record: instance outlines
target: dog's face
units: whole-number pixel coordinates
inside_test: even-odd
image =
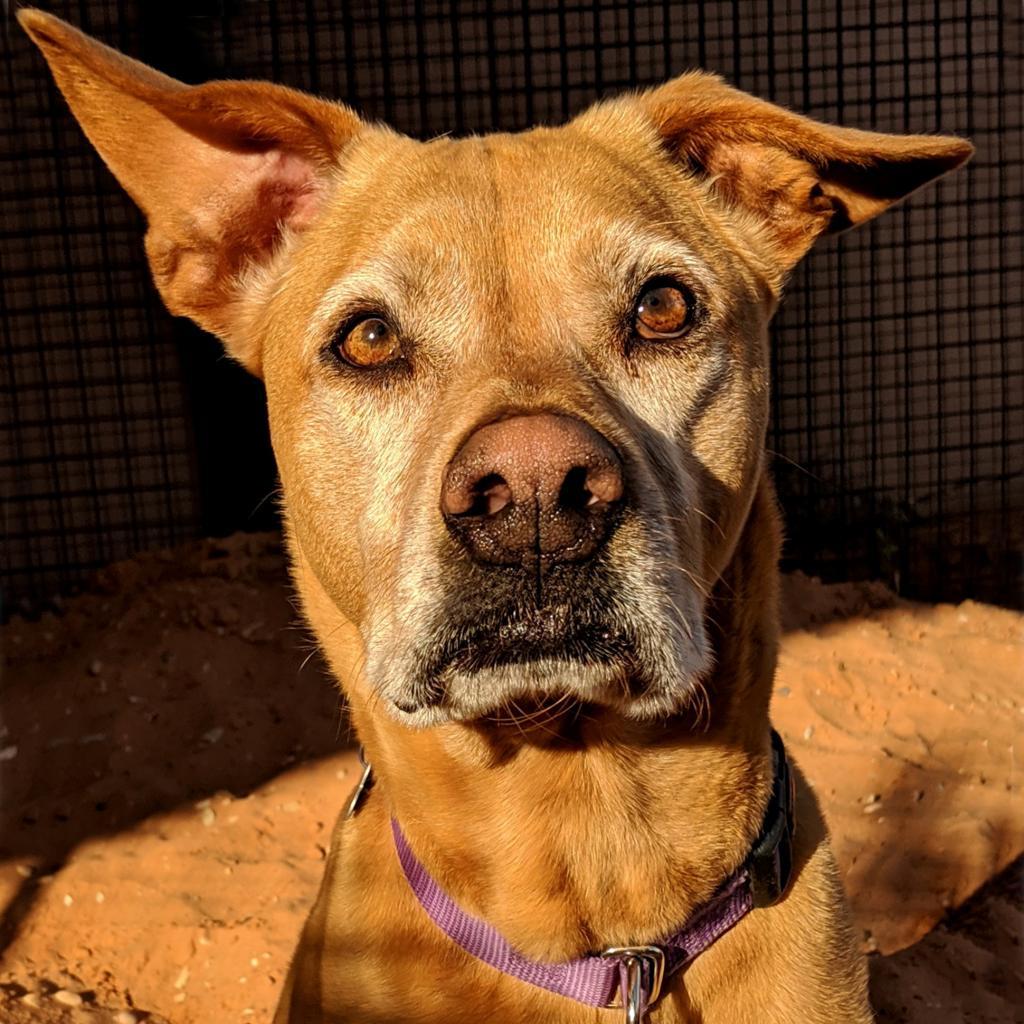
[[[689,75],[650,93],[601,104],[560,129],[423,143],[362,123],[348,110],[271,86],[224,83],[187,89],[116,56],[50,18],[34,13],[24,18],[86,131],[151,220],[147,249],[167,305],[221,334],[232,352],[265,379],[291,542],[313,586],[360,634],[364,651],[363,682],[399,719],[418,726],[564,700],[607,705],[640,720],[678,711],[710,664],[703,603],[737,542],[760,470],[768,400],[766,329],[785,275],[822,230],[860,222],[970,154],[961,140],[882,136],[823,126],[739,94],[707,75]]]
[[[363,634],[368,681],[413,723],[486,714],[505,704],[571,696],[645,717],[677,708],[709,661],[703,626],[703,595],[728,553],[757,475],[767,406],[765,329],[774,294],[763,268],[737,248],[728,223],[709,207],[705,186],[674,168],[653,129],[619,110],[597,112],[567,127],[515,135],[422,144],[383,132],[367,133],[346,154],[343,184],[291,254],[287,275],[302,285],[276,291],[261,312],[263,367],[291,531],[323,587]]]

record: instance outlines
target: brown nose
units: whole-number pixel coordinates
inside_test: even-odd
[[[595,553],[612,530],[624,491],[622,462],[610,443],[592,428],[576,417],[546,413],[516,416],[484,426],[471,435],[448,466],[441,494],[441,508],[448,526],[476,561],[493,564],[551,563],[582,561]]]

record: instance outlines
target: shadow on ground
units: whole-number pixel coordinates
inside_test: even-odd
[[[1016,1006],[1017,1020],[1024,1005],[1024,958],[1020,944],[1024,933],[1024,858],[1019,858],[914,946],[887,957],[870,958],[872,999],[881,1024],[933,1024],[938,1020],[960,1021],[964,1024],[1009,1024],[1008,1009]]]
[[[0,860],[18,858],[23,871],[45,876],[58,869],[72,849],[90,837],[118,832],[151,815],[224,790],[241,797],[292,764],[338,751],[350,741],[339,698],[293,606],[284,557],[277,535],[239,535],[224,541],[198,543],[168,554],[152,554],[107,570],[98,580],[96,590],[33,622],[12,621],[3,630],[4,681],[0,739]],[[0,919],[0,950],[8,943],[31,906],[35,884],[33,877],[19,884]]]

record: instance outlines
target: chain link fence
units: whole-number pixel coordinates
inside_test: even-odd
[[[172,5],[123,0],[62,0],[44,6],[105,41],[187,82],[217,77],[263,77],[339,99],[418,138],[560,122],[604,94],[655,83],[695,66],[717,71],[739,87],[821,119],[877,130],[964,133],[978,146],[972,164],[866,228],[820,245],[796,274],[775,325],[773,419],[768,443],[788,525],[784,563],[830,579],[879,577],[912,597],[1020,602],[1024,491],[1024,345],[1022,341],[1022,91],[1019,7],[998,2],[843,0],[832,4],[463,2],[312,3],[293,0],[187,0]],[[81,135],[38,57],[8,15],[0,159],[0,286],[4,411],[0,452],[4,487],[6,609],[31,611],[82,583],[95,568],[139,550],[209,534],[267,527],[275,521],[274,474],[259,384],[222,358],[217,342],[162,311],[143,259],[141,218]]]

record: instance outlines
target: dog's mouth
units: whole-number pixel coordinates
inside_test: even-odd
[[[454,673],[472,673],[504,666],[526,665],[543,661],[561,661],[585,666],[603,664],[632,655],[635,644],[623,629],[606,621],[581,621],[568,604],[560,604],[553,607],[511,614],[495,625],[484,625],[452,637],[439,653],[433,674],[441,677]]]
[[[627,625],[606,609],[592,604],[579,609],[567,601],[539,608],[506,607],[491,611],[475,622],[449,622],[435,634],[430,657],[422,661],[415,692],[406,692],[397,709],[409,715],[429,713],[433,719],[476,721],[490,724],[521,723],[562,713],[582,704],[607,703],[629,696],[642,678],[638,641]]]
[[[448,578],[443,600],[434,605],[415,643],[396,652],[379,644],[380,660],[371,660],[370,675],[403,724],[425,727],[446,722],[485,723],[497,715],[507,720],[546,714],[550,708],[588,707],[640,721],[660,718],[681,711],[709,662],[699,594],[683,586],[673,593],[671,576],[658,580],[656,564],[644,576],[604,557],[584,565],[555,566],[542,577],[516,570],[483,574],[463,571]]]

